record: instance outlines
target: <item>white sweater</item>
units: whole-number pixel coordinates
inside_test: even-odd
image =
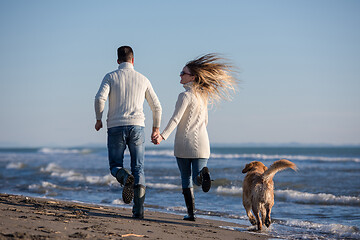
[[[101,120],[107,98],[109,98],[109,107],[107,119],[107,127],[109,128],[119,126],[136,125],[145,126],[145,116],[143,112],[143,104],[145,99],[146,99],[153,113],[153,127],[160,127],[162,109],[157,96],[154,91],[150,82],[145,76],[135,71],[133,65],[128,62],[124,62],[119,65],[118,70],[106,74],[96,95],[95,100],[95,111],[97,120]]]
[[[208,121],[207,100],[195,95],[191,89],[192,83],[184,84],[185,91],[179,94],[174,113],[167,126],[161,134],[164,139],[166,140],[173,130],[177,127],[174,146],[174,155],[179,158],[210,158],[210,147],[208,135],[206,127]]]

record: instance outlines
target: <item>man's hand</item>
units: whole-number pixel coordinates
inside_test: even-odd
[[[101,120],[97,120],[95,126],[96,131],[99,131],[103,126],[103,125]]]
[[[156,145],[159,145],[160,144],[163,139],[164,141],[164,138],[160,135],[162,134],[159,134],[154,137],[152,142]]]
[[[158,144],[157,139],[160,134],[159,128],[155,127],[153,127],[151,137],[151,142],[155,144],[156,145],[160,144],[159,143]]]

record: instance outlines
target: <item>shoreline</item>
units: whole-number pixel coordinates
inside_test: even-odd
[[[86,239],[140,239],[144,238],[149,239],[236,239],[263,240],[273,238],[263,234],[254,232],[231,230],[228,228],[246,228],[246,226],[233,223],[201,218],[197,218],[195,222],[190,222],[182,220],[182,216],[169,213],[150,211],[145,209],[145,216],[144,220],[132,219],[131,208],[115,207],[82,203],[52,199],[29,197],[18,195],[6,194],[0,193],[0,209],[1,213],[0,228],[0,239]]]

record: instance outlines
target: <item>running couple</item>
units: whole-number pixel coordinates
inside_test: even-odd
[[[96,121],[95,128],[98,132],[103,126],[102,119],[106,100],[109,99],[107,120],[108,136],[107,142],[109,163],[111,173],[123,187],[122,198],[125,203],[130,203],[133,199],[133,218],[144,219],[145,186],[144,163],[144,156],[145,148],[143,103],[146,99],[152,111],[153,121],[151,140],[156,145],[167,139],[173,130],[177,127],[174,146],[174,152],[181,175],[182,188],[188,214],[183,220],[195,221],[193,183],[202,187],[204,192],[209,192],[211,185],[210,175],[207,165],[210,154],[210,145],[206,127],[208,122],[208,112],[207,107],[208,103],[214,103],[222,99],[226,99],[235,88],[237,81],[232,75],[234,68],[222,58],[215,54],[207,54],[188,62],[180,73],[181,82],[186,90],[179,95],[175,106],[175,110],[165,129],[160,133],[159,129],[161,120],[162,108],[149,80],[141,74],[134,70],[134,54],[132,48],[128,46],[123,46],[117,49],[118,56],[117,63],[119,64],[118,69],[105,75],[95,99],[95,105]],[[131,159],[131,172],[123,167],[124,152],[128,145]]]

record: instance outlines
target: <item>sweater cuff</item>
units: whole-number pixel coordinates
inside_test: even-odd
[[[158,118],[154,118],[153,121],[153,127],[160,128],[161,118],[162,117],[156,117]]]

